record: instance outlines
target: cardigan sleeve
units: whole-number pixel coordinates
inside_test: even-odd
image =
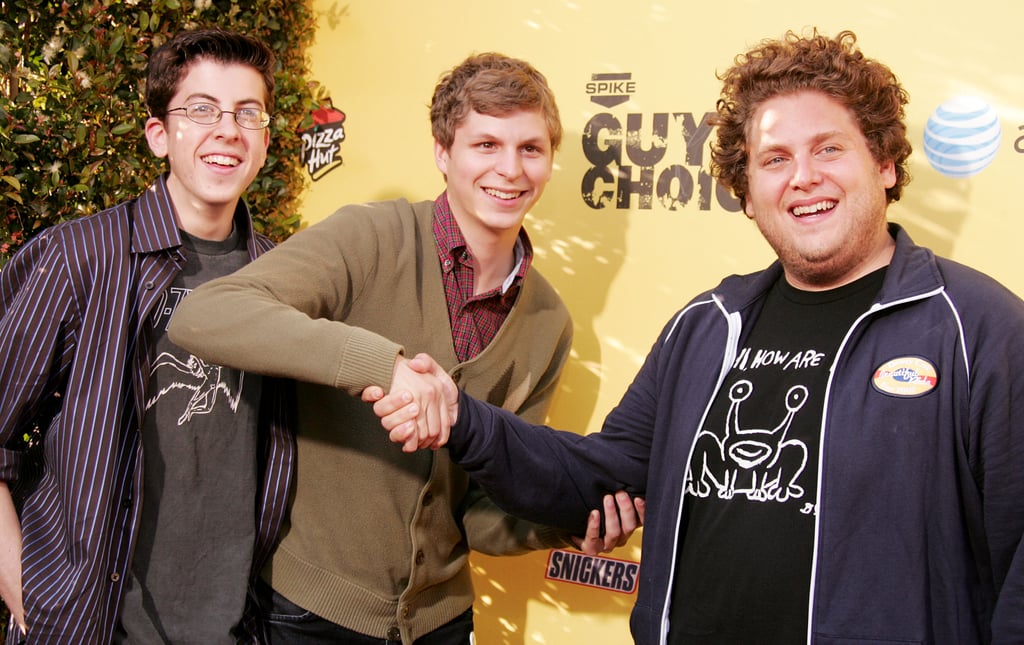
[[[367,284],[381,269],[380,255],[397,251],[382,246],[378,228],[360,223],[368,215],[352,207],[298,233],[237,272],[198,287],[179,304],[167,331],[174,342],[207,360],[260,374],[289,378],[339,388],[356,397],[367,385],[389,386],[396,358],[402,351],[402,346],[375,332],[345,322],[354,300],[362,295]],[[365,297],[360,305],[363,309],[377,307],[379,317],[395,316],[390,299]]]

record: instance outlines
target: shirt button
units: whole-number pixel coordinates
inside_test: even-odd
[[[154,282],[152,281],[149,281],[145,282],[144,286],[146,290],[152,290],[155,286]]]
[[[433,494],[429,492],[428,492],[424,495],[423,500],[423,506],[429,506],[432,502],[434,498]]]
[[[415,565],[422,565],[425,560],[425,556],[421,549],[416,553],[415,558]]]
[[[110,580],[115,583],[119,581],[121,577],[119,573],[115,572],[110,575]]]
[[[393,626],[388,629],[387,635],[387,639],[390,640],[396,640],[396,641],[401,639],[401,634],[400,630],[397,626]]]
[[[401,612],[403,619],[408,618],[410,611],[410,610],[408,605],[402,607],[402,611]]]

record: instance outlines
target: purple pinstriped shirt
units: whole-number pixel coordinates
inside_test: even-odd
[[[442,193],[435,201],[435,211],[433,230],[441,267],[455,351],[460,361],[467,361],[479,354],[495,336],[514,305],[523,280],[532,262],[532,247],[525,229],[520,229],[519,238],[522,255],[511,281],[506,281],[507,288],[494,290],[474,296],[474,276],[472,260],[467,244],[451,211],[446,193]]]
[[[36,235],[0,272],[0,446],[0,477],[14,488],[24,470],[20,452],[13,448],[44,405],[59,393],[62,408],[48,423],[43,444],[45,463],[39,482],[30,490],[20,510],[23,539],[23,588],[30,643],[108,643],[117,621],[141,504],[141,444],[139,434],[149,374],[150,350],[143,323],[183,264],[181,242],[164,176],[159,178],[143,195],[101,213],[62,224]],[[294,442],[287,424],[286,384],[266,379],[261,407],[259,449],[260,482],[254,576],[274,545],[283,517],[294,466]],[[270,240],[254,234],[246,205],[240,201],[234,223],[244,233],[251,259],[272,248]],[[250,614],[245,623],[255,629]],[[8,642],[16,641],[13,629]]]

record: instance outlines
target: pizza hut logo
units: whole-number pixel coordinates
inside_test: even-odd
[[[346,118],[345,113],[333,107],[332,102],[328,98],[325,106],[313,111],[313,127],[301,133],[302,143],[302,161],[312,179],[317,181],[329,172],[343,164],[343,159],[340,153],[340,144],[345,138],[344,122]]]

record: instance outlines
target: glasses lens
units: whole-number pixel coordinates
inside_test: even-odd
[[[260,110],[246,108],[239,110],[235,113],[235,118],[239,125],[251,129],[261,129],[265,127],[269,124],[270,116],[266,113]]]
[[[221,114],[220,109],[211,104],[200,103],[187,106],[186,115],[192,120],[197,123],[210,125],[219,121]]]

